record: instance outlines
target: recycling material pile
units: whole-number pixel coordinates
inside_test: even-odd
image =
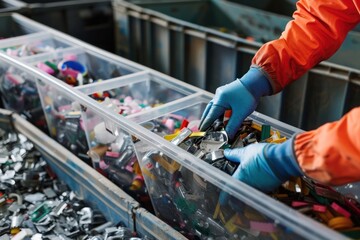
[[[144,157],[139,161],[157,216],[172,226],[190,239],[246,239],[254,237],[268,239],[301,239],[290,230],[268,217],[237,199],[232,197],[224,203],[218,202],[221,190],[157,150],[147,151],[145,146],[138,142],[139,155]],[[270,125],[261,125],[254,122],[250,119],[245,120],[238,131],[234,141],[230,142],[224,129],[223,121],[217,121],[208,129],[204,132],[200,132],[196,125],[199,121],[190,116],[191,119],[182,117],[178,115],[170,115],[144,123],[143,126],[162,136],[176,145],[189,152],[222,171],[232,175],[238,166],[237,163],[230,162],[224,157],[223,150],[227,148],[243,147],[261,142],[280,143],[286,140],[278,131],[272,129]],[[330,187],[319,184],[305,177],[290,179],[275,191],[269,193],[270,196],[315,220],[351,238],[360,238],[360,206],[354,196],[346,196],[342,195]],[[165,125],[171,119],[178,128],[170,129]]]
[[[3,66],[0,70],[0,75],[2,76],[0,80],[0,87],[1,97],[5,107],[9,109],[15,110],[36,126],[45,132],[47,132],[46,122],[41,103],[38,93],[36,84],[35,79],[30,78],[27,74],[18,70],[14,68],[10,68]]]
[[[64,54],[64,56],[56,59],[51,59],[44,61],[36,63],[36,67],[45,72],[55,77],[72,86],[80,86],[95,82],[100,81],[104,79],[108,79],[118,77],[122,75],[117,67],[111,70],[110,64],[102,68],[100,65],[96,67],[92,67],[89,62],[91,61],[90,59],[81,55],[79,56],[75,54]]]
[[[75,193],[70,190],[66,184],[56,177],[40,153],[36,150],[34,146],[24,135],[14,132],[8,132],[0,129],[0,240],[6,240],[11,239],[15,240],[28,239],[34,240],[43,239],[89,239],[94,240],[127,239],[135,240],[140,239],[137,235],[121,223],[113,223],[106,220],[99,210],[88,206],[85,202],[78,198]]]
[[[22,44],[18,44],[8,47],[6,47],[0,48],[0,51],[2,51],[9,56],[22,58],[23,57],[27,57],[43,53],[47,53],[62,49],[65,45],[61,46],[57,46],[56,43],[50,40],[40,40],[40,39],[28,43]]]

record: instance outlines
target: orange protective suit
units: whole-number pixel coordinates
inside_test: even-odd
[[[297,9],[293,16],[294,20],[290,21],[279,39],[263,45],[252,60],[253,66],[260,67],[270,80],[274,93],[279,92],[288,84],[302,76],[305,72],[320,62],[332,56],[341,45],[348,32],[360,22],[360,0],[300,0],[297,4]],[[307,176],[324,183],[335,185],[339,185],[351,182],[360,181],[360,108],[355,108],[338,121],[326,124],[315,130],[296,135],[294,143],[295,154],[300,167]]]

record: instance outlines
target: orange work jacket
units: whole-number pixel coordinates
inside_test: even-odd
[[[299,78],[307,71],[323,60],[327,59],[332,56],[341,45],[349,31],[355,27],[360,21],[360,0],[300,0],[297,4],[297,9],[293,15],[294,20],[290,21],[279,39],[264,44],[256,54],[252,61],[253,66],[261,68],[270,81],[274,93],[281,91],[286,85]],[[351,182],[360,181],[360,108],[355,108],[338,121],[326,124],[315,130],[296,135],[294,143],[294,151],[298,162],[304,174],[320,182],[333,185],[339,185]]]

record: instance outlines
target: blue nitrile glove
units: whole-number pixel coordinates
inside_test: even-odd
[[[225,129],[230,139],[234,139],[233,138],[244,119],[254,111],[258,104],[260,97],[272,94],[272,89],[270,83],[263,73],[257,68],[251,67],[247,73],[243,77],[221,87],[217,88],[215,96],[208,104],[202,116],[200,126],[200,130],[203,131],[210,127],[213,122],[224,115],[225,111],[230,109],[232,110],[232,114]]]
[[[302,176],[303,174],[296,160],[293,149],[293,138],[281,144],[277,144],[261,143],[253,144],[243,148],[227,149],[223,152],[226,158],[231,161],[240,163],[239,167],[236,170],[232,177],[237,179],[263,192],[269,192],[276,189],[278,187],[292,176]],[[220,196],[220,203],[223,204],[227,202],[228,198],[228,193],[222,192]]]

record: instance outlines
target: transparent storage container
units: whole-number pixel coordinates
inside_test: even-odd
[[[45,81],[41,79],[37,79],[37,84],[48,127],[50,136],[70,151],[89,165],[91,165],[90,160],[86,153],[89,149],[87,142],[82,116],[81,106],[77,102],[75,97],[68,92],[59,90],[51,86]]]
[[[178,131],[183,127],[187,127],[194,132],[199,131],[199,126],[201,117],[207,105],[206,98],[198,97],[192,100],[191,105],[180,107],[176,110],[169,113],[168,109],[164,109],[163,111],[158,111],[150,113],[144,113],[133,119],[147,129],[163,137],[174,133]],[[154,118],[150,120],[150,118]]]
[[[89,149],[88,154],[91,158],[93,167],[103,174],[137,200],[147,209],[152,211],[152,207],[138,162],[135,153],[133,142],[137,140],[132,138],[130,134],[125,131],[112,122],[88,108],[83,108],[84,119],[83,121],[88,143]],[[166,108],[167,104],[173,102],[193,93],[194,91],[183,86],[171,83],[146,71],[144,71],[109,80],[76,88],[95,100],[97,105],[101,108],[105,108],[123,116],[129,116],[142,113],[158,107]]]
[[[3,104],[6,109],[12,110],[18,113],[26,118],[30,122],[42,130],[42,131],[47,132],[47,125],[36,84],[36,78],[32,75],[23,71],[20,67],[16,67],[3,61],[0,58],[0,91]]]
[[[62,51],[58,51],[54,53],[49,53],[48,55],[36,56],[28,60],[28,63],[57,78],[72,86],[78,86],[122,76],[135,72],[135,69],[125,64],[118,63],[111,59],[109,59],[94,51],[84,49],[80,47],[73,47]]]
[[[45,132],[47,132],[47,126],[41,104],[34,77],[18,68],[11,67],[9,64],[3,63],[1,67],[0,79],[1,78],[0,90],[2,98],[2,103],[5,108],[12,110],[26,117],[33,124]],[[46,32],[39,32],[17,37],[4,39],[0,41],[0,51],[12,57],[25,59],[37,54],[41,55],[47,53],[52,52],[69,47],[70,43],[60,37],[56,37]]]
[[[77,47],[71,47],[60,51],[34,56],[25,60],[34,67],[36,67],[48,74],[53,76],[72,86],[76,86],[94,83],[97,81],[104,80],[129,74],[137,70],[124,64],[114,62],[94,52]],[[80,106],[76,105],[71,97],[67,92],[59,92],[47,86],[46,82],[42,82],[39,86],[41,94],[45,113],[50,133],[50,135],[63,145],[68,148],[79,157],[91,165],[90,160],[86,153],[89,149],[86,139],[86,135],[84,130]]]
[[[66,149],[18,115],[4,109],[0,109],[0,129],[5,130],[14,129],[28,138],[34,144],[36,149],[41,153],[44,159],[58,177],[68,185],[72,191],[74,191],[80,199],[84,201],[94,208],[99,209],[108,221],[114,224],[119,224],[124,225],[140,237],[151,240],[154,239],[171,239],[176,240],[185,239],[182,235],[139,205],[139,203],[121,189],[104,177],[81,161]]]
[[[5,39],[0,42],[0,50],[10,56],[22,58],[45,53],[52,52],[66,48],[72,45],[70,43],[58,37],[55,37],[49,34],[44,32],[37,33],[31,34],[13,39]]]
[[[268,215],[258,207],[250,205],[237,196],[231,193],[228,200],[220,204],[220,197],[224,192],[224,186],[230,183],[222,177],[223,172],[217,176],[225,182],[221,188],[211,182],[210,177],[206,176],[215,166],[226,172],[234,166],[228,165],[217,166],[216,163],[207,163],[206,157],[201,160],[209,166],[203,168],[204,176],[195,172],[181,163],[186,163],[193,167],[194,162],[183,162],[171,157],[158,147],[159,143],[147,144],[137,140],[135,147],[143,175],[157,216],[190,239],[233,239],[256,238],[265,239],[269,238],[278,239],[309,239],[304,234],[300,234],[285,224],[281,224],[279,220]],[[177,132],[184,126],[194,132],[198,132],[199,120],[210,98],[200,95],[188,102],[184,101],[182,105],[174,106],[172,111],[159,111],[155,109],[150,113],[144,113],[133,119],[149,130],[169,140],[170,135]],[[279,201],[281,206],[279,210],[286,205],[290,206],[297,201],[301,201],[302,197],[307,198],[324,196],[313,193],[304,197],[303,192],[296,196],[297,190],[293,186],[294,182],[305,189],[306,178],[290,181],[286,184],[266,197],[266,201]],[[258,135],[263,134],[261,130],[265,125],[270,126],[269,133],[273,136],[277,131],[281,134],[274,140],[283,140],[289,138],[300,130],[265,117],[255,112],[248,120],[252,121],[251,126]],[[315,217],[311,215],[317,213],[301,213],[304,209],[297,209],[288,209],[285,214],[296,216],[301,223],[311,223],[317,229],[321,229],[323,235],[329,233],[330,229],[325,230],[327,226],[314,221]],[[321,188],[334,196],[338,196],[334,189],[315,184],[308,184],[317,191]],[[182,147],[199,158],[199,151],[193,151],[191,144],[183,143]],[[351,219],[356,223],[358,217],[354,214]],[[335,237],[343,238],[350,235],[343,231],[344,235]],[[238,180],[232,180],[233,183],[241,185]],[[253,189],[250,194],[255,195],[257,191]],[[288,194],[294,196],[289,198],[283,196]],[[306,219],[305,214],[313,218]],[[342,203],[349,208],[347,204],[338,199]],[[244,136],[243,145],[247,141]],[[325,204],[320,201],[315,204]],[[181,150],[177,154],[182,155]],[[313,239],[319,237],[314,235]],[[330,209],[330,204],[326,206]],[[209,143],[208,148],[212,147]]]

